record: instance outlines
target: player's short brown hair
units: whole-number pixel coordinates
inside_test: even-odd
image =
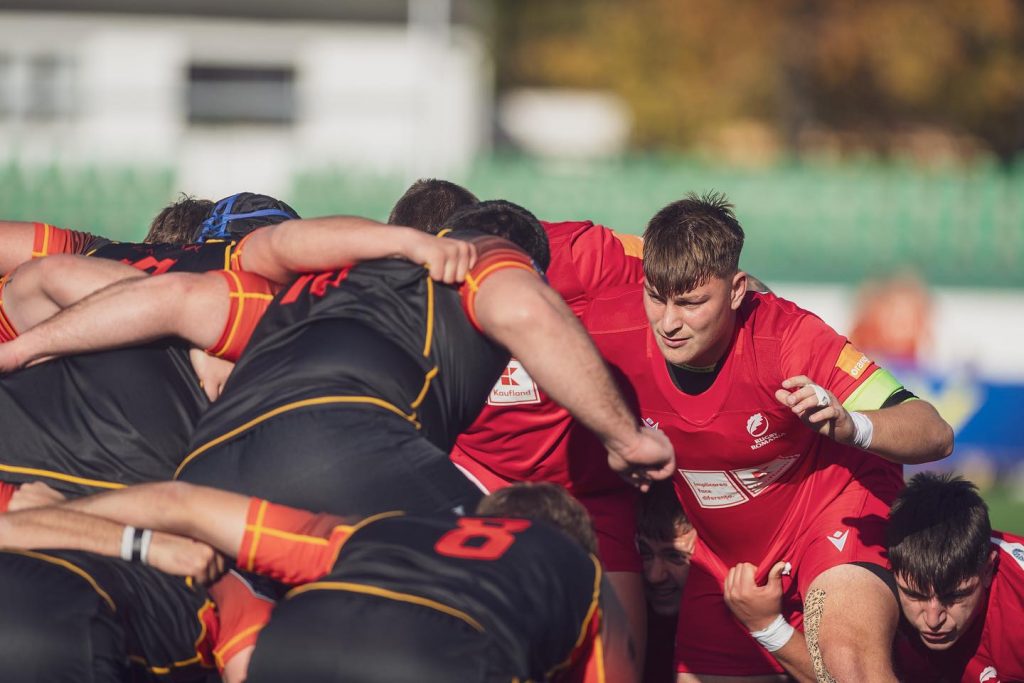
[[[702,285],[714,277],[729,278],[738,271],[739,256],[744,242],[744,232],[733,212],[733,206],[722,193],[712,191],[701,196],[691,193],[681,200],[671,203],[659,211],[650,221],[643,236],[644,242],[643,266],[647,283],[661,295],[667,297],[684,293]]]
[[[152,221],[148,233],[142,242],[147,243],[162,243],[180,245],[192,243],[199,226],[208,215],[214,206],[214,202],[206,199],[198,199],[182,193],[177,201],[169,205],[160,211]]]
[[[647,493],[640,496],[637,502],[636,532],[638,537],[664,542],[673,542],[676,537],[692,528],[670,481],[653,482]]]
[[[973,483],[950,473],[923,472],[914,476],[893,503],[886,532],[887,550],[893,574],[901,578],[916,590],[942,597],[953,594],[961,583],[982,574],[987,564],[991,550],[991,525],[987,506]]]
[[[476,514],[482,516],[499,516],[518,517],[542,521],[557,527],[581,544],[588,552],[597,554],[597,540],[586,509],[563,488],[555,484],[547,482],[521,482],[498,490],[483,498],[477,506]]]
[[[477,204],[480,200],[468,190],[450,181],[438,179],[419,179],[411,185],[393,207],[388,219],[388,224],[412,227],[434,235],[445,227],[449,218],[460,209]]]

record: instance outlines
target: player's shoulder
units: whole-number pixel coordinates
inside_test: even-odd
[[[608,334],[638,330],[646,330],[649,324],[643,307],[643,283],[633,283],[608,288],[595,293],[584,315],[584,322],[590,334]]]
[[[809,320],[820,321],[819,317],[789,300],[780,297],[773,293],[767,293],[748,291],[740,308],[740,319],[743,326],[752,330],[756,337],[784,337],[791,328],[802,322]]]
[[[585,233],[595,227],[601,228],[601,226],[596,226],[592,221],[586,220],[579,221],[575,220],[572,221],[540,221],[542,227],[547,235],[550,243],[568,241]]]
[[[992,531],[992,541],[999,551],[1000,562],[999,567],[999,574],[1008,578],[1012,576],[1014,581],[1018,586],[1024,595],[1024,536],[998,531]]]

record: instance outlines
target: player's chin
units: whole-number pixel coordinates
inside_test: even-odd
[[[959,632],[954,631],[944,634],[937,634],[933,636],[919,631],[919,635],[922,642],[929,650],[936,651],[943,651],[952,648],[956,643],[959,637]]]

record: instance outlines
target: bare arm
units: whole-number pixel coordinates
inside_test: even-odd
[[[875,410],[860,411],[872,422],[873,434],[867,450],[893,462],[904,464],[918,464],[943,459],[952,453],[954,437],[952,428],[938,413],[930,403],[922,400],[910,400],[896,405]],[[831,392],[826,391],[829,405],[821,406],[810,379],[804,375],[786,379],[776,394],[777,400],[786,405],[811,428],[841,443],[855,446],[855,426],[848,410]]]
[[[338,216],[289,221],[255,231],[247,240],[242,255],[243,268],[279,283],[287,282],[298,273],[327,271],[378,258],[400,257],[428,267],[432,278],[448,283],[462,282],[475,261],[476,254],[474,245],[464,241],[441,239],[412,228],[388,225],[357,217]]]
[[[0,221],[0,274],[9,272],[21,264],[31,259],[34,241],[35,229],[34,223],[30,222],[10,221]]]
[[[631,482],[646,487],[650,480],[666,479],[675,470],[672,446],[662,432],[640,428],[638,418],[630,411],[587,333],[556,292],[545,285],[533,274],[521,269],[506,269],[493,274],[481,284],[475,300],[476,318],[485,333],[504,346],[519,360],[541,388],[602,440],[609,453],[609,464],[615,471],[628,476]]]
[[[12,273],[3,291],[4,307],[9,319],[18,331],[23,332],[95,292],[121,280],[145,277],[146,273],[131,266],[115,261],[72,255],[54,255],[44,258],[25,262]]]
[[[0,345],[0,371],[11,371],[47,357],[135,345],[170,336],[178,336],[201,348],[207,348],[216,343],[227,321],[230,309],[229,289],[225,280],[216,273],[172,273],[154,277],[138,278],[120,282],[99,291],[33,328],[7,344]]]
[[[228,556],[234,556],[242,541],[249,502],[249,497],[212,488],[193,485],[182,482],[171,481],[143,484],[70,501],[61,505],[61,509],[82,512],[116,522],[192,538],[207,544]]]
[[[0,546],[27,549],[58,549],[81,550],[112,557],[120,557],[125,529],[123,524],[107,519],[60,507],[43,507],[0,515]],[[220,574],[223,565],[209,546],[176,535],[154,534],[148,552],[148,563],[163,571],[178,575],[194,577],[204,582],[211,580]]]

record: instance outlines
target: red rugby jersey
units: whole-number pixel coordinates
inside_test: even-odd
[[[459,437],[451,454],[452,460],[478,478],[491,491],[513,481],[536,480],[553,481],[576,493],[598,492],[620,488],[623,484],[607,467],[605,450],[598,440],[586,430],[573,430],[570,414],[545,395],[515,358],[511,360],[492,390],[483,410],[473,425]],[[643,281],[640,238],[629,235],[619,235],[607,228],[588,221],[542,222],[550,242],[551,262],[546,274],[548,282],[563,298],[578,317],[583,312],[595,292],[609,287]]]
[[[895,654],[898,669],[905,680],[916,681],[976,683],[1008,683],[1012,681],[1024,681],[1024,537],[1003,532],[993,532],[992,547],[998,551],[996,568],[984,611],[972,626],[950,649],[943,651],[928,651],[911,627],[904,624],[897,639]]]
[[[694,397],[677,389],[654,339],[643,308],[643,285],[621,287],[598,296],[582,318],[600,351],[623,383],[625,396],[633,396],[643,421],[664,431],[675,446],[678,470],[673,481],[686,512],[701,538],[728,567],[745,560],[756,564],[785,556],[804,529],[804,523],[826,507],[839,493],[859,479],[880,478],[888,483],[901,477],[901,468],[867,452],[835,442],[810,430],[773,395],[785,378],[803,374],[833,392],[850,409],[878,409],[900,384],[814,315],[772,294],[748,293],[739,310],[735,333],[721,369],[710,388]]]

